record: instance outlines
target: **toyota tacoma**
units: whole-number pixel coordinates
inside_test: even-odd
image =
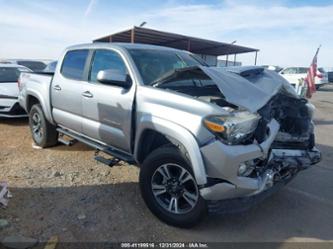
[[[159,218],[169,224],[186,228],[197,223],[208,213],[220,213],[244,210],[275,191],[288,182],[301,171],[320,161],[322,155],[315,147],[314,125],[312,121],[314,106],[305,99],[298,96],[288,82],[275,72],[259,67],[237,67],[225,68],[209,67],[189,52],[159,46],[121,43],[95,43],[68,47],[60,58],[54,73],[21,73],[19,102],[28,114],[33,141],[41,147],[50,147],[60,142],[69,144],[76,139],[98,150],[95,159],[113,167],[120,160],[140,166],[139,183],[143,199],[150,210]]]

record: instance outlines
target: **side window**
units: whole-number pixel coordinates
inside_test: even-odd
[[[83,75],[86,61],[88,54],[88,50],[74,50],[66,53],[62,63],[61,74],[66,77],[71,79],[78,80],[82,80]]]
[[[306,74],[308,70],[307,68],[301,67],[303,68],[298,68],[297,72],[300,74]]]
[[[127,71],[126,66],[124,62],[118,53],[115,52],[110,50],[96,50],[93,57],[89,79],[92,82],[97,82],[97,75],[99,71],[104,70],[110,69],[119,71],[119,72],[127,74]]]
[[[283,73],[284,74],[296,74],[297,72],[296,68],[288,68],[284,70]]]
[[[298,72],[297,73],[297,68],[290,68],[290,70],[289,74],[297,74]]]

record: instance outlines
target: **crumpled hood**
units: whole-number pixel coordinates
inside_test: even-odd
[[[290,84],[282,77],[274,71],[267,70],[262,67],[229,67],[225,68],[217,67],[210,67],[200,66],[200,69],[210,77],[218,87],[228,102],[237,106],[242,107],[252,112],[256,112],[261,108],[276,94],[282,90],[286,93],[296,98],[299,98]]]
[[[0,83],[0,97],[18,97],[19,91],[19,89],[17,83],[13,82],[8,82],[10,83]]]

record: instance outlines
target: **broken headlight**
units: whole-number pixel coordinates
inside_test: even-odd
[[[253,114],[249,112],[245,111],[231,111],[229,115],[223,116],[209,116],[204,119],[204,124],[206,128],[212,132],[217,136],[226,144],[233,145],[240,144],[250,136],[254,132],[257,127],[260,116],[257,114]]]

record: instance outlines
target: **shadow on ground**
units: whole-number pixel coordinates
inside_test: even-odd
[[[333,84],[331,82],[331,84],[324,86],[318,89],[317,91],[322,92],[333,92],[333,87],[332,89]]]
[[[0,231],[0,239],[7,235],[14,234],[20,234],[37,238],[41,241],[46,241],[51,235],[58,235],[61,241],[111,241],[115,242],[124,241],[243,241],[283,241],[289,238],[296,237],[313,238],[323,240],[332,240],[332,206],[325,207],[315,203],[303,196],[298,196],[294,193],[284,189],[254,208],[244,213],[220,216],[209,216],[198,226],[189,230],[170,227],[157,220],[148,210],[142,201],[137,183],[120,183],[108,185],[68,187],[46,188],[11,188],[14,197],[10,200],[8,208],[0,211],[0,217],[8,219],[12,225],[8,228]]]
[[[29,122],[29,119],[27,118],[1,118],[0,116],[0,123],[13,126],[28,126]]]
[[[63,144],[59,143],[59,145],[51,148],[53,149],[51,150],[58,151],[89,151],[93,152],[95,149],[84,144],[79,142],[75,142],[73,145],[69,146],[67,146]]]
[[[327,120],[319,119],[315,119],[314,121],[315,125],[333,125],[333,120]]]

